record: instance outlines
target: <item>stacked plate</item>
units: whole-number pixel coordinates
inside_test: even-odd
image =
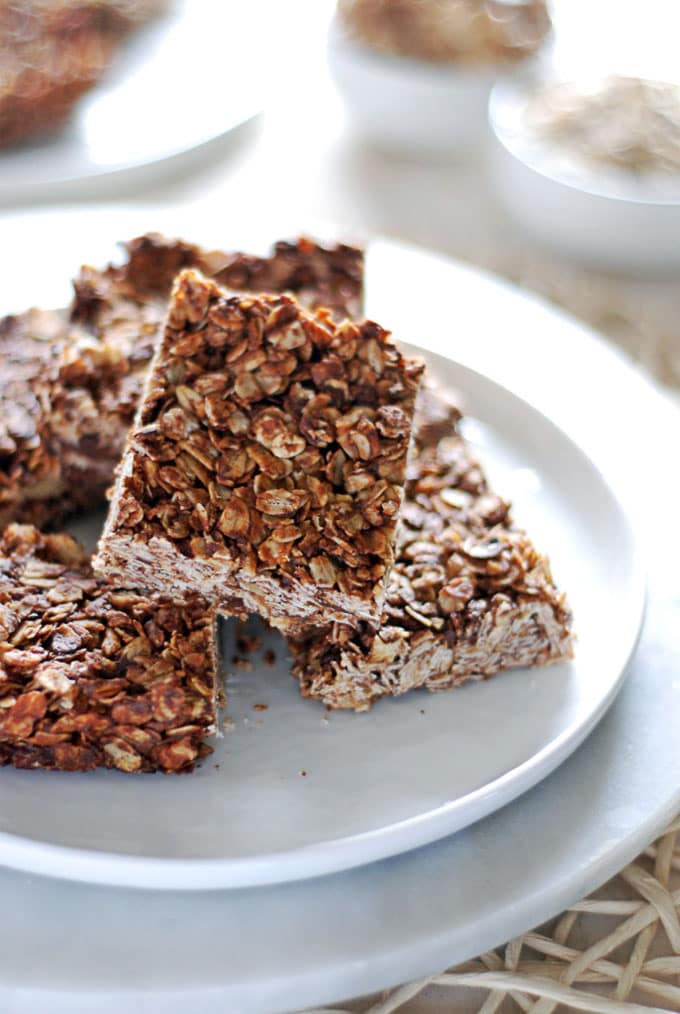
[[[518,671],[446,695],[415,694],[379,704],[369,715],[330,713],[301,698],[287,671],[284,643],[268,634],[263,647],[275,650],[278,665],[227,674],[229,729],[198,773],[181,779],[99,772],[86,775],[0,771],[0,884],[11,918],[0,932],[0,997],[16,1011],[109,1011],[136,1003],[146,1011],[225,1010],[286,1010],[381,988],[471,956],[547,918],[611,874],[652,837],[679,804],[680,760],[677,750],[678,649],[665,630],[663,613],[674,605],[664,578],[679,553],[649,521],[657,501],[672,503],[674,477],[663,468],[676,418],[658,393],[585,329],[513,289],[454,263],[390,243],[374,241],[367,257],[367,312],[427,356],[433,375],[462,394],[469,420],[467,436],[480,454],[497,489],[514,500],[516,518],[551,555],[556,579],[569,594],[579,638],[575,662],[539,671]],[[32,272],[32,303],[52,303],[67,289],[63,266],[113,255],[114,240],[155,228],[209,244],[225,244],[194,212],[190,231],[179,214],[93,210],[7,219],[0,261],[5,293],[22,299],[22,279]],[[643,616],[644,586],[640,533],[646,531],[664,572],[652,573],[650,616],[635,656]],[[654,503],[628,465],[642,457],[655,482]],[[233,631],[225,625],[223,658],[231,659]],[[630,676],[617,704],[593,733],[621,687],[627,670]],[[248,249],[258,240],[238,235],[233,245]],[[42,268],[36,273],[30,255],[40,248]],[[606,384],[608,426],[601,424]],[[92,538],[94,521],[79,532]],[[102,249],[88,249],[93,234]]]

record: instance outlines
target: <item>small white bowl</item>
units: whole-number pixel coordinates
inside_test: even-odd
[[[487,105],[490,91],[499,71],[493,66],[469,69],[379,53],[350,39],[336,16],[331,24],[328,41],[328,55],[331,72],[351,116],[357,132],[377,147],[411,154],[441,156],[476,146],[488,136]]]
[[[659,178],[643,180],[624,170],[569,168],[563,155],[548,142],[536,143],[522,127],[522,117],[526,101],[536,82],[503,80],[494,85],[489,102],[489,121],[495,141],[491,155],[491,172],[499,196],[507,211],[529,236],[553,251],[595,267],[630,273],[658,275],[677,272],[680,267],[680,184]]]

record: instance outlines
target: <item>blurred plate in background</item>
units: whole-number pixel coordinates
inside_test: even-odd
[[[239,4],[232,0],[174,0],[167,15],[136,32],[124,45],[101,84],[79,102],[68,125],[59,135],[0,152],[0,203],[60,197],[65,193],[103,196],[123,182],[154,179],[168,162],[187,156],[253,118],[262,108],[263,39],[261,30],[256,32],[258,3]]]

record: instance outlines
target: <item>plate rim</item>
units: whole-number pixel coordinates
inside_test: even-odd
[[[524,411],[539,417],[541,424],[557,433],[586,464],[616,506],[627,531],[631,548],[630,596],[635,603],[636,626],[629,640],[619,673],[595,708],[565,729],[529,758],[477,789],[433,809],[372,830],[277,852],[235,857],[173,858],[166,856],[140,856],[45,842],[0,830],[0,862],[17,870],[93,884],[132,888],[187,891],[268,886],[306,880],[350,870],[428,845],[474,824],[521,796],[547,777],[581,745],[609,709],[623,685],[643,630],[647,593],[647,585],[640,544],[624,501],[589,453],[564,428],[522,396],[478,370],[438,352],[399,341],[401,347],[412,353],[442,359],[454,368],[521,404]],[[456,820],[456,815],[479,804],[472,818]],[[351,855],[360,850],[360,857]]]

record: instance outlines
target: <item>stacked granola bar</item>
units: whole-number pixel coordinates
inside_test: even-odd
[[[418,687],[439,691],[516,667],[534,667],[572,657],[571,614],[564,596],[554,586],[547,558],[538,553],[524,532],[513,525],[508,504],[489,488],[483,471],[459,432],[460,413],[454,403],[434,388],[421,390],[394,567],[389,578],[380,625],[336,625],[330,632],[312,631],[306,637],[290,640],[294,676],[299,679],[303,695],[320,699],[330,707],[367,710],[379,697],[397,695]]]
[[[14,519],[56,528],[72,512],[100,504],[122,454],[164,318],[174,277],[184,267],[195,267],[235,290],[291,291],[307,306],[328,305],[338,315],[357,315],[362,296],[362,252],[346,245],[323,247],[303,238],[296,243],[278,242],[268,258],[206,250],[150,233],[125,245],[125,263],[100,270],[85,266],[74,282],[75,296],[68,311],[32,311],[0,320],[0,529]]]
[[[179,605],[165,598],[151,599],[94,575],[81,547],[66,534],[41,535],[35,527],[12,524],[0,539],[0,763],[26,768],[54,768],[73,771],[109,766],[128,773],[159,770],[173,773],[191,768],[203,750],[204,738],[215,731],[218,692],[213,610],[197,595]]]
[[[103,765],[129,772],[191,770],[215,727],[218,696],[213,628],[215,615],[259,615],[287,635],[302,693],[332,706],[366,710],[374,700],[419,686],[438,690],[515,666],[540,665],[571,656],[571,615],[545,560],[512,521],[508,505],[492,492],[459,432],[460,413],[450,399],[421,383],[422,363],[405,359],[380,325],[361,320],[362,254],[350,246],[322,247],[307,240],[277,244],[270,258],[223,254],[151,234],[127,244],[124,264],[80,271],[69,311],[35,311],[0,322],[0,519],[55,527],[66,514],[98,504],[117,469],[105,530],[91,564],[69,536],[42,534],[31,525],[11,524],[0,542],[0,764],[82,770]]]
[[[291,295],[232,295],[194,270],[184,270],[175,281],[167,319],[135,425],[129,439],[94,566],[137,588],[169,589],[180,598],[198,587],[226,613],[256,613],[287,634],[327,622],[377,622],[391,565],[415,402],[422,364],[405,360],[382,327],[371,322],[336,324],[328,311],[306,312]]]

